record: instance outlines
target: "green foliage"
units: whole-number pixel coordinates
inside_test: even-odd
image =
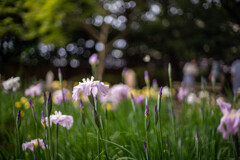
[[[22,21],[23,21],[22,16],[23,10],[22,6],[23,2],[22,0],[2,0],[0,3],[0,37],[1,37],[8,33],[12,33],[20,37],[23,32],[23,30]]]
[[[200,109],[200,104],[193,105],[189,105],[184,102],[180,104],[174,101],[174,107],[176,118],[176,129],[177,141],[174,140],[173,129],[171,119],[171,113],[169,113],[170,106],[168,97],[162,100],[160,116],[162,120],[163,148],[161,149],[159,145],[159,131],[155,125],[153,119],[154,111],[153,107],[157,100],[152,98],[149,101],[150,120],[149,141],[149,152],[151,159],[184,159],[197,159],[196,144],[196,140],[195,136],[197,131],[199,134],[199,152],[201,159],[228,159],[233,157],[233,152],[230,140],[223,140],[221,134],[217,131],[217,127],[220,121],[221,114],[220,110],[217,106],[207,104],[204,102],[201,103],[202,111]],[[117,106],[116,110],[108,111],[107,118],[103,106],[98,105],[98,114],[103,118],[104,134],[103,142],[106,142],[108,155],[111,159],[145,159],[143,143],[146,139],[145,134],[145,126],[144,105],[137,105],[137,112],[133,112],[130,99],[126,99]],[[52,113],[55,111],[60,111],[64,114],[73,116],[74,120],[72,128],[68,130],[60,126],[58,131],[59,140],[58,144],[59,156],[60,159],[67,159],[71,158],[76,159],[95,159],[100,156],[97,151],[97,129],[93,117],[91,104],[88,102],[83,103],[85,107],[84,114],[86,117],[86,124],[83,125],[80,112],[79,104],[75,105],[70,101],[65,104],[66,108],[61,105],[54,105]],[[1,92],[1,99],[0,104],[1,112],[1,142],[0,149],[2,154],[8,159],[14,158],[14,141],[12,115],[11,105],[12,101],[9,95]],[[31,109],[23,110],[26,114],[22,118],[22,124],[20,130],[22,136],[21,143],[37,138],[36,135],[36,127]],[[37,97],[33,99],[37,116],[38,138],[45,138],[44,129],[41,124],[41,110],[44,110],[42,103],[38,100],[41,99]],[[32,159],[33,155],[30,150],[21,153],[22,159]],[[56,124],[51,127],[52,138],[55,143],[56,137]],[[39,156],[45,159],[47,158],[45,152],[41,149]],[[22,93],[17,93],[14,98],[14,102],[20,99]],[[166,145],[166,140],[169,140],[169,146]],[[104,158],[103,152],[101,157]]]

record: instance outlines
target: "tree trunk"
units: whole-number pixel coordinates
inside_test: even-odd
[[[109,25],[104,23],[101,28],[100,36],[99,38],[99,42],[102,42],[104,44],[104,48],[103,50],[99,52],[99,62],[97,70],[97,75],[96,79],[101,80],[102,80],[102,76],[104,72],[105,64],[105,57],[108,51],[107,47],[106,49],[107,46],[108,34],[110,26]]]

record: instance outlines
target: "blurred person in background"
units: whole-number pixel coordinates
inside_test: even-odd
[[[191,87],[193,86],[195,82],[195,78],[198,74],[199,73],[199,69],[198,67],[195,59],[190,60],[192,61],[186,63],[183,68],[183,82],[182,82],[184,87]]]
[[[211,78],[214,77],[216,82],[223,83],[224,81],[224,76],[222,70],[222,61],[218,59],[216,59],[212,61],[211,69],[208,79],[209,77],[210,82],[211,80]]]
[[[232,64],[231,69],[232,81],[232,85],[234,96],[235,96],[237,95],[240,88],[240,69],[239,71],[240,67],[240,54],[237,59],[238,60],[235,60]]]

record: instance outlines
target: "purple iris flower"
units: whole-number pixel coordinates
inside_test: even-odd
[[[162,91],[163,87],[161,85],[159,92],[160,97],[162,95]]]
[[[81,97],[80,100],[80,108],[84,108],[84,107]]]
[[[145,98],[144,95],[141,95],[137,97],[134,97],[134,100],[136,104],[140,104],[144,102]]]
[[[149,82],[149,76],[148,71],[145,71],[144,74],[144,78],[146,82]]]
[[[147,104],[145,107],[145,116],[148,117],[149,113],[149,109]]]
[[[144,151],[147,152],[147,145],[145,141],[144,142]]]
[[[93,54],[89,59],[89,63],[92,65],[94,65],[98,64],[98,55],[97,54]]]
[[[33,108],[33,104],[31,99],[29,97],[29,100],[28,100],[31,108]]]

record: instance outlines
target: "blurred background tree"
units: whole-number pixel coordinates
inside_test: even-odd
[[[101,78],[105,68],[109,70],[120,69],[125,66],[142,68],[140,66],[156,68],[164,67],[168,62],[172,62],[175,71],[180,68],[179,62],[189,60],[193,58],[212,57],[223,58],[225,62],[230,64],[239,53],[240,48],[239,44],[240,18],[240,1],[236,0],[185,0],[181,1],[171,0],[161,0],[157,1],[151,0],[144,1],[137,0],[133,1],[113,0],[53,0],[49,1],[43,0],[2,0],[0,4],[0,49],[1,73],[5,74],[6,66],[9,68],[9,64],[20,64],[20,73],[22,73],[24,66],[35,66],[44,65],[49,67],[49,61],[56,67],[69,67],[77,69],[90,69],[87,60],[92,53],[98,52],[100,61],[98,69],[98,78]],[[176,72],[175,76],[180,77],[181,72]]]

